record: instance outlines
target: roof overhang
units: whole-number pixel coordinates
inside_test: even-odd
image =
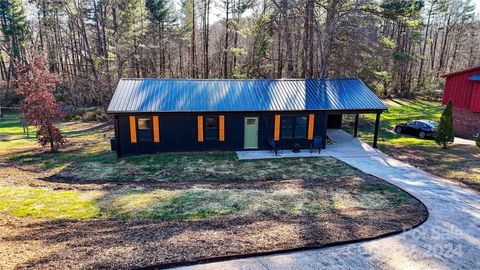
[[[467,79],[475,81],[480,81],[480,74],[475,74],[471,76]]]
[[[297,113],[320,112],[330,112],[342,114],[370,113],[381,113],[388,110],[388,108],[370,109],[361,108],[357,109],[333,109],[311,110],[303,110],[281,111],[274,111],[270,110],[258,111],[239,111],[241,110],[236,111],[232,110],[233,111],[108,111],[107,114],[114,115],[121,115],[142,114],[163,114],[176,113],[180,114],[193,113],[201,114],[216,113],[269,113],[267,112],[276,113]]]
[[[478,67],[475,67],[459,71],[455,72],[442,75],[441,76],[441,77],[446,78],[452,76],[461,74],[470,72],[477,71],[477,70],[480,71],[480,66],[476,66]]]

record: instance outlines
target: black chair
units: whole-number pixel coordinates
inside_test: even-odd
[[[281,150],[276,142],[273,138],[268,138],[268,142],[270,147],[270,152],[272,152],[272,150],[275,154],[275,156],[277,156],[279,151],[281,151]]]
[[[322,142],[323,140],[321,136],[315,136],[313,139],[312,143],[310,145],[310,152],[312,153],[314,149],[318,149],[318,153],[320,153],[322,148]]]

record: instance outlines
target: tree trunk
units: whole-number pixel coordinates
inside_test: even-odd
[[[195,13],[195,0],[192,0],[192,24],[191,43],[191,59],[192,65],[191,74],[192,78],[196,78],[196,70],[195,47],[195,28],[196,24],[195,22],[196,18]]]
[[[424,36],[424,40],[421,53],[421,57],[419,70],[417,80],[417,91],[418,91],[422,84],[423,78],[423,71],[424,61],[427,44],[427,40],[430,24],[431,17],[433,12],[433,6],[434,4],[432,0],[431,5],[428,13],[426,27]]]
[[[226,8],[225,12],[225,32],[224,49],[223,70],[223,76],[224,78],[228,78],[228,59],[229,39],[229,18],[230,0],[226,0],[225,3],[226,6],[224,7]]]

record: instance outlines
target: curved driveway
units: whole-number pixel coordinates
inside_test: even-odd
[[[353,138],[342,131],[329,131],[329,135],[338,143],[329,146],[322,154],[333,156],[365,172],[383,179],[402,188],[418,198],[427,206],[430,215],[427,221],[419,227],[393,236],[371,241],[326,248],[275,255],[262,256],[184,267],[180,269],[348,269],[480,269],[480,194],[462,185],[432,175],[399,161],[371,148],[366,144]]]

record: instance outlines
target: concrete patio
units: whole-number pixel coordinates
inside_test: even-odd
[[[312,152],[308,149],[303,149],[298,153],[294,153],[290,150],[284,150],[275,155],[272,151],[264,150],[242,151],[237,151],[238,160],[284,158],[314,157],[325,156],[342,156],[363,155],[370,152],[374,153],[376,151],[371,147],[362,143],[351,135],[340,129],[327,129],[327,135],[333,140],[334,144],[327,144],[326,149],[322,149],[319,154],[317,149]]]
[[[333,247],[275,255],[251,257],[249,258],[189,266],[180,269],[338,269],[480,269],[480,262],[478,258],[480,251],[480,194],[465,186],[430,174],[388,156],[340,130],[328,133],[336,141],[336,145],[328,145],[326,150],[321,154],[332,156],[367,173],[383,179],[407,191],[422,201],[427,207],[430,215],[427,221],[417,228],[392,236],[370,241]]]

